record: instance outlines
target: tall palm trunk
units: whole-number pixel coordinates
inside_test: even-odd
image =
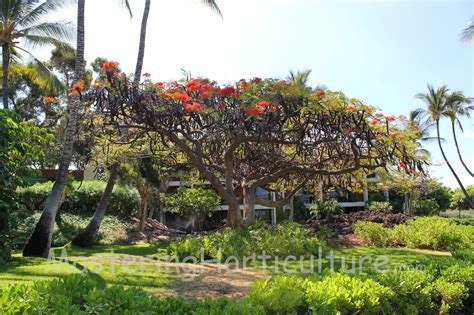
[[[453,136],[455,144],[459,158],[462,164],[466,170],[471,176],[472,177],[474,177],[474,173],[470,171],[470,170],[467,166],[463,160],[462,156],[460,152],[459,146],[457,140],[456,133],[455,122],[456,121],[452,120],[451,121]]]
[[[139,47],[136,66],[134,77],[134,85],[137,86],[140,82],[144,58],[146,35],[147,22],[150,10],[151,0],[146,0],[141,24],[140,38],[139,43]]]
[[[4,43],[2,46],[2,64],[3,76],[2,81],[3,95],[3,108],[8,110],[9,106],[8,101],[9,91],[8,82],[9,64],[10,60],[9,59],[9,43]]]
[[[86,228],[76,235],[72,241],[73,245],[81,247],[92,247],[94,239],[99,229],[105,213],[107,209],[111,195],[112,195],[113,189],[118,177],[120,163],[116,162],[111,166],[110,175],[107,184],[92,218]]]
[[[53,187],[47,199],[41,216],[33,232],[30,236],[23,250],[23,256],[30,257],[48,257],[51,246],[54,226],[57,212],[63,199],[64,189],[66,185],[69,166],[72,158],[74,137],[77,123],[78,111],[81,105],[80,96],[75,92],[68,101],[69,113],[61,157],[58,169]],[[85,0],[78,0],[77,31],[77,43],[75,67],[75,79],[78,80],[82,78],[85,70],[84,51],[84,36],[85,38],[84,18]]]
[[[463,193],[467,199],[469,203],[471,209],[474,209],[474,204],[472,199],[469,195],[459,178],[458,176],[449,162],[446,156],[443,148],[441,142],[439,124],[439,120],[436,120],[437,139],[438,145],[442,154],[444,160],[455,177]]]

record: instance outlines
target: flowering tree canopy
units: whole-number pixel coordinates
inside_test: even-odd
[[[403,132],[397,125],[398,118],[377,113],[373,113],[374,109],[354,99],[349,99],[339,92],[301,87],[281,80],[255,78],[249,81],[241,80],[233,85],[221,86],[207,79],[192,79],[179,82],[152,82],[149,73],[140,88],[134,87],[126,75],[116,72],[112,64],[106,63],[102,75],[96,82],[93,89],[83,94],[85,100],[103,114],[105,123],[116,127],[119,134],[137,130],[144,134],[158,134],[164,143],[170,143],[182,152],[199,172],[203,178],[207,179],[229,206],[228,225],[235,226],[252,222],[254,218],[255,190],[259,187],[286,180],[299,183],[295,189],[316,178],[340,178],[359,170],[371,171],[379,167],[395,166],[410,172],[422,172],[421,162],[414,159],[409,143],[411,135]],[[244,200],[244,218],[239,210],[239,196]]]

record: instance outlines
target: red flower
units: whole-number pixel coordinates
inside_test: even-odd
[[[194,79],[190,81],[186,84],[186,86],[189,91],[196,91],[200,89],[199,87],[201,83],[202,82],[198,79]]]
[[[322,90],[318,90],[318,92],[316,94],[317,97],[321,97],[325,96],[325,92]]]
[[[51,103],[56,102],[56,99],[53,97],[48,96],[44,96],[44,98],[43,99],[45,103]]]
[[[349,105],[345,108],[348,110],[352,112],[355,112],[357,109],[355,105],[351,104],[352,105]]]
[[[228,96],[235,93],[236,91],[236,89],[232,86],[227,86],[225,87],[219,91],[219,94],[222,96]]]
[[[381,113],[376,113],[375,116],[379,118],[383,117],[384,115]]]
[[[278,109],[274,106],[270,106],[269,109],[270,112],[276,112],[277,110]]]
[[[176,92],[174,95],[174,99],[177,101],[188,102],[192,100],[192,99],[188,94],[184,93]]]
[[[390,122],[395,120],[395,117],[393,116],[387,116],[386,119],[387,122]]]
[[[160,88],[164,86],[164,83],[162,82],[158,82],[153,85],[157,88]]]
[[[72,89],[72,94],[75,95],[79,94],[83,91],[83,87],[85,83],[84,80],[80,80],[73,84]]]
[[[254,83],[258,83],[262,81],[262,79],[258,77],[256,77],[250,82]]]
[[[205,91],[205,92],[202,93],[202,97],[205,98],[210,98],[210,94],[209,93]]]
[[[261,101],[257,103],[257,106],[264,107],[264,108],[269,106],[269,102],[265,101]]]
[[[184,110],[188,112],[190,111],[195,112],[202,112],[203,110],[202,105],[199,103],[195,102],[191,104],[188,104],[190,103],[184,105]]]
[[[398,136],[398,134],[396,133],[391,133],[390,132],[389,137],[394,138]]]
[[[377,120],[373,120],[370,122],[370,126],[371,124],[373,126],[378,124],[378,121]]]
[[[151,77],[151,74],[147,72],[143,74],[143,76],[148,78]]]
[[[247,116],[258,116],[262,114],[263,113],[263,109],[254,107],[250,107],[247,111]]]
[[[105,70],[111,70],[116,68],[117,64],[115,62],[109,61],[107,62],[106,62],[102,65],[102,69]]]
[[[399,162],[399,166],[405,169],[408,169],[408,165],[406,163],[401,160]]]

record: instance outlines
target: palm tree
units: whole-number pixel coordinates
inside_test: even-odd
[[[293,83],[301,87],[306,88],[308,85],[309,76],[310,76],[312,70],[308,69],[305,70],[301,71],[299,71],[299,70],[295,72],[292,70],[289,71],[289,75],[285,78],[290,82]]]
[[[440,131],[440,122],[441,118],[446,117],[449,105],[449,103],[453,102],[453,97],[449,93],[449,89],[444,85],[436,90],[430,85],[428,85],[428,93],[420,93],[415,96],[423,101],[424,101],[427,107],[424,111],[426,113],[428,122],[434,122],[436,127],[437,142],[444,160],[447,165],[454,176],[458,184],[468,200],[470,201],[470,207],[474,208],[473,202],[451,164],[448,160],[442,146]]]
[[[467,27],[462,31],[461,36],[462,40],[463,40],[467,42],[472,42],[474,39],[474,24],[472,20]]]
[[[474,177],[473,172],[468,168],[463,159],[460,151],[456,135],[456,123],[462,132],[463,128],[459,118],[464,116],[465,117],[470,118],[470,111],[474,110],[474,106],[464,106],[472,102],[472,98],[466,97],[460,92],[455,92],[450,95],[448,100],[446,109],[445,116],[449,118],[451,122],[451,126],[454,140],[458,155],[461,162],[464,167],[469,174]]]
[[[138,54],[137,58],[136,67],[134,75],[134,85],[137,86],[139,85],[141,76],[144,59],[146,36],[147,23],[150,10],[151,0],[145,0],[145,4],[142,18],[140,34]],[[201,0],[202,4],[207,6],[217,13],[221,17],[223,16],[217,4],[214,0]]]
[[[69,166],[72,158],[73,146],[78,116],[78,112],[81,106],[81,102],[79,93],[73,93],[68,101],[68,110],[69,114],[62,151],[61,158],[53,187],[47,199],[41,216],[33,231],[23,249],[23,256],[32,257],[48,257],[50,251],[55,220],[56,216],[64,195],[64,189],[66,185]],[[77,82],[83,78],[85,71],[84,50],[85,46],[84,42],[85,36],[84,20],[85,0],[78,0],[77,19],[77,39],[74,81]]]
[[[74,35],[72,28],[67,23],[53,22],[41,22],[42,18],[54,11],[64,6],[69,2],[58,0],[49,0],[37,6],[33,1],[25,0],[2,0],[0,6],[0,41],[2,49],[2,56],[3,78],[2,82],[3,92],[3,106],[6,110],[9,106],[8,101],[9,92],[8,83],[9,66],[12,55],[20,51],[25,52],[31,56],[35,62],[41,65],[44,71],[48,69],[40,62],[26,49],[18,45],[21,39],[27,46],[34,47],[48,45],[54,45],[61,46],[65,44],[64,42],[72,40]]]

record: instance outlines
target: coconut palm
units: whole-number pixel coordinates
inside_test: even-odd
[[[474,39],[474,24],[472,20],[467,27],[462,31],[461,36],[462,39],[467,42],[472,42]]]
[[[72,158],[74,137],[76,130],[78,115],[81,104],[79,93],[73,93],[68,102],[68,108],[69,116],[67,120],[67,124],[60,161],[54,184],[51,191],[46,200],[42,214],[34,230],[30,236],[23,249],[23,256],[34,257],[48,257],[51,246],[53,232],[56,215],[61,204],[64,198],[64,191],[67,180],[69,166]],[[75,62],[74,81],[77,82],[83,78],[85,71],[84,48],[85,48],[84,41],[85,35],[84,20],[85,0],[78,0],[76,59]]]
[[[18,52],[24,52],[31,56],[36,63],[40,64],[43,70],[49,72],[45,66],[40,62],[27,50],[22,46],[19,45],[21,41],[27,47],[35,47],[47,45],[56,45],[61,46],[66,42],[72,40],[74,36],[73,28],[68,23],[52,22],[42,22],[41,20],[50,13],[68,4],[68,1],[54,0],[49,0],[39,5],[27,0],[2,0],[0,4],[0,42],[2,49],[2,56],[3,78],[2,83],[3,93],[3,104],[4,108],[9,108],[8,99],[9,94],[8,85],[8,71],[11,60],[12,54],[18,54]]]
[[[308,81],[312,70],[308,69],[305,70],[301,71],[299,71],[299,70],[295,72],[292,70],[289,71],[289,75],[286,78],[288,81],[297,85],[304,88],[308,86]]]
[[[436,90],[430,85],[428,85],[428,93],[420,93],[415,96],[425,102],[427,108],[423,110],[427,117],[427,122],[435,122],[437,142],[444,160],[445,162],[456,179],[461,189],[470,203],[471,208],[474,208],[474,205],[459,177],[450,163],[447,158],[442,145],[442,139],[440,133],[440,121],[443,117],[447,117],[448,109],[451,103],[456,99],[449,94],[449,90],[445,84]]]
[[[463,159],[460,151],[456,135],[456,123],[463,133],[463,127],[459,118],[464,117],[470,118],[470,111],[474,110],[474,106],[468,104],[472,103],[473,99],[465,96],[460,92],[455,92],[450,95],[446,104],[447,106],[445,113],[445,116],[449,118],[451,122],[451,126],[454,140],[457,152],[460,160],[462,164],[468,173],[474,178],[474,173],[468,168]]]
[[[138,54],[137,58],[136,67],[134,75],[134,86],[139,86],[142,70],[144,59],[146,36],[147,23],[151,4],[151,0],[145,0],[145,4],[142,18],[140,34]],[[222,14],[215,0],[201,0],[202,4],[207,6],[215,12],[222,18]]]

